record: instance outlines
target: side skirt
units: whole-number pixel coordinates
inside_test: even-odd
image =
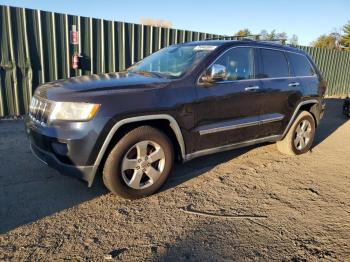
[[[183,162],[186,162],[195,158],[207,155],[230,150],[248,146],[262,143],[267,142],[275,142],[281,139],[283,137],[280,135],[272,135],[274,136],[270,136],[262,138],[250,140],[233,144],[223,146],[219,147],[201,150],[193,153],[189,154],[186,155]]]

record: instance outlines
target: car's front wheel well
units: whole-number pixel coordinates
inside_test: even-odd
[[[181,161],[182,157],[181,148],[173,129],[171,128],[169,120],[165,119],[158,119],[154,120],[149,120],[133,122],[122,125],[115,133],[110,141],[101,161],[99,168],[103,168],[104,163],[112,149],[117,144],[119,140],[129,132],[134,129],[141,126],[151,126],[159,130],[167,135],[171,141],[173,146],[175,156],[175,160]]]

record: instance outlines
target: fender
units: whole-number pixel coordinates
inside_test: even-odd
[[[150,120],[167,120],[170,122],[170,126],[174,132],[180,147],[182,158],[185,159],[185,145],[181,130],[176,120],[171,116],[167,114],[158,114],[154,115],[147,115],[128,118],[119,121],[112,127],[103,143],[103,144],[99,152],[94,164],[92,173],[92,179],[93,180],[98,168],[107,149],[113,137],[119,128],[126,124]],[[92,184],[91,180],[88,184]]]
[[[281,136],[281,139],[283,139],[288,132],[294,121],[298,114],[299,110],[303,105],[310,104],[317,104],[321,103],[319,101],[315,99],[310,99],[312,100],[306,100],[299,103],[294,112],[286,128]]]

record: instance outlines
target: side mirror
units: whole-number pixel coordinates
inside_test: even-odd
[[[225,80],[227,76],[226,67],[222,65],[218,64],[214,64],[208,69],[206,73],[202,78],[203,81],[206,82],[215,82]]]

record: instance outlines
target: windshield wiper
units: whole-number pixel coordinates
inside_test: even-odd
[[[152,71],[138,70],[134,70],[136,71],[132,71],[130,72],[137,73],[142,75],[151,76],[155,76],[159,78],[166,78],[168,77],[164,74],[157,72]]]

